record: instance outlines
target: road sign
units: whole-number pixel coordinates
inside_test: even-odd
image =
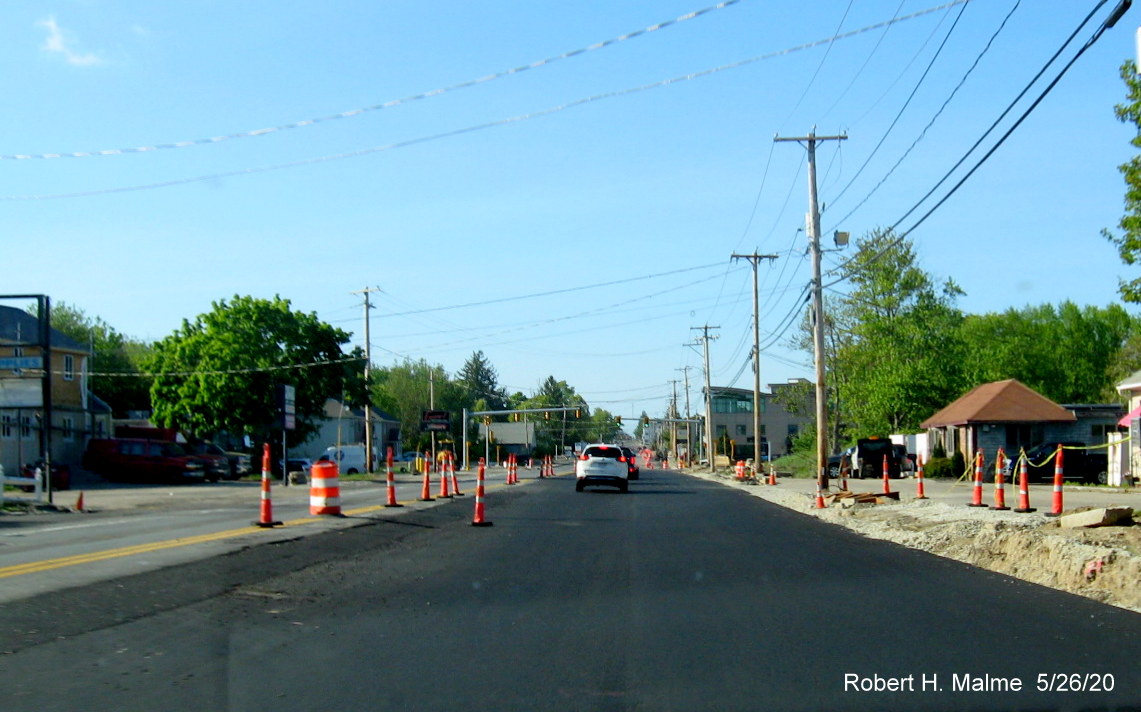
[[[426,410],[422,412],[421,429],[422,432],[446,432],[450,430],[450,413],[447,411],[433,410]]]

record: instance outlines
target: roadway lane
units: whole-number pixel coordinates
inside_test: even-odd
[[[321,708],[447,710],[951,710],[1136,709],[1141,696],[1141,616],[851,533],[719,485],[669,472],[645,471],[626,496],[601,489],[576,494],[568,477],[496,492],[488,501],[489,528],[470,527],[470,507],[449,504],[403,517],[235,554],[0,607],[13,626],[0,637],[8,709],[312,710]],[[1093,673],[1108,692],[1037,692],[1038,675]],[[992,676],[989,690],[953,691],[968,676]],[[994,675],[1021,685],[1020,691],[995,691]],[[888,684],[902,691],[873,691]]]
[[[395,516],[402,510],[384,510],[388,492],[383,482],[343,481],[341,489],[342,510],[350,516],[346,519],[310,516],[308,486],[273,487],[273,519],[285,523],[282,528],[260,529],[251,525],[260,515],[260,483],[242,482],[176,486],[142,485],[111,485],[85,492],[89,513],[41,513],[34,516],[6,515],[0,518],[0,602],[219,555],[256,544],[294,538],[316,531],[355,525],[362,516]],[[422,478],[406,474],[397,477],[396,498],[405,507],[421,508]],[[456,473],[463,495],[474,493],[475,473]],[[488,471],[493,483],[503,483],[504,476],[498,467]],[[431,497],[439,497],[439,482],[433,474]],[[538,471],[520,470],[521,480],[536,477]]]

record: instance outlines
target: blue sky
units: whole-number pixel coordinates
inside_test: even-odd
[[[455,373],[475,349],[484,350],[508,390],[533,391],[548,374],[572,384],[592,404],[621,415],[658,414],[687,367],[695,405],[703,374],[693,326],[719,325],[711,350],[713,383],[750,388],[751,272],[732,252],[777,253],[781,258],[761,267],[762,381],[812,376],[811,357],[788,348],[787,325],[811,276],[803,229],[807,200],[805,150],[773,137],[847,134],[847,141],[821,143],[817,155],[823,234],[845,229],[855,237],[899,222],[987,129],[1098,3],[1049,0],[898,1],[792,0],[683,0],[580,2],[353,0],[166,3],[92,0],[12,2],[0,8],[0,93],[0,229],[6,249],[3,293],[47,293],[136,338],[154,341],[233,294],[284,298],[363,339],[360,289],[374,286],[371,336],[375,363],[424,358]],[[960,190],[910,235],[925,270],[963,286],[962,309],[977,313],[1065,300],[1101,306],[1117,302],[1117,280],[1136,276],[1099,232],[1121,218],[1124,184],[1116,167],[1132,156],[1131,130],[1112,115],[1125,93],[1117,68],[1134,54],[1135,9],[1082,56],[1046,99]],[[1110,1],[1061,56],[1066,62],[1111,12]],[[982,146],[987,150],[1045,85],[1042,80]],[[623,39],[627,35],[701,10],[709,11]],[[825,256],[828,269],[845,259],[839,251]],[[931,199],[900,226],[911,227]]]

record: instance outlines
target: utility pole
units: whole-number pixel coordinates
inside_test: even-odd
[[[677,402],[677,379],[670,380],[672,388],[672,395],[670,407],[669,417],[672,421],[678,419]],[[676,422],[671,422],[671,443],[670,450],[671,458],[675,463],[677,459],[677,426]]]
[[[364,294],[364,330],[365,352],[365,367],[364,372],[366,387],[366,399],[364,405],[366,468],[369,473],[374,472],[373,447],[373,432],[371,420],[371,388],[369,379],[371,364],[370,315],[371,308],[369,294],[374,291],[382,291],[378,288],[365,288],[351,294]]]
[[[705,394],[705,441],[706,455],[708,459],[710,472],[714,471],[713,429],[711,419],[712,412],[711,403],[712,398],[710,372],[709,341],[718,337],[709,335],[710,329],[719,329],[719,326],[705,325],[701,327],[691,327],[691,330],[701,330],[704,350]]]
[[[749,255],[737,254],[730,255],[732,260],[745,259],[749,261],[752,267],[753,281],[753,307],[754,319],[753,328],[754,336],[753,359],[754,382],[753,395],[754,468],[760,467],[762,462],[762,446],[761,397],[761,386],[759,362],[760,345],[759,330],[759,302],[758,279],[758,265],[761,260],[776,260],[779,255],[754,253]]]
[[[818,488],[821,493],[827,489],[826,461],[828,456],[827,435],[827,410],[825,380],[824,321],[821,272],[820,219],[817,195],[815,159],[816,141],[834,140],[838,141],[847,140],[847,135],[816,136],[813,129],[806,137],[785,138],[775,137],[774,142],[787,141],[806,142],[808,157],[809,210],[806,219],[812,257],[813,275],[813,333],[816,388],[817,472]]]
[[[675,370],[683,371],[685,390],[685,417],[686,421],[685,425],[686,439],[686,462],[692,466],[692,462],[694,450],[692,438],[691,427],[689,420],[691,416],[690,409],[689,391],[688,370],[692,367],[686,366]]]

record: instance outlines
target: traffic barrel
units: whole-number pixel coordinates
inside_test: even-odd
[[[1061,444],[1058,444],[1055,456],[1055,470],[1053,486],[1053,498],[1051,511],[1047,513],[1047,516],[1061,516],[1063,509],[1063,486],[1064,482],[1063,451]]]
[[[492,526],[492,522],[485,520],[484,490],[485,474],[485,462],[483,458],[480,458],[477,470],[477,478],[475,500],[475,508],[472,526],[483,527]]]
[[[1005,486],[1003,469],[1004,465],[1004,451],[1000,448],[997,453],[995,467],[995,481],[994,498],[995,504],[990,508],[993,510],[1001,510],[1003,511],[1011,509],[1005,504]]]
[[[922,456],[921,455],[917,457],[916,468],[917,490],[916,499],[928,499],[925,494],[924,472],[924,468]]]
[[[389,446],[386,452],[386,475],[387,497],[387,502],[385,506],[391,508],[404,506],[397,502],[396,495],[394,468],[394,459],[393,448]]]
[[[736,480],[740,481],[745,479],[745,464],[743,460],[738,460],[735,467],[735,476]]]
[[[342,516],[341,509],[338,468],[335,462],[329,461],[318,461],[311,466],[310,473],[310,515],[321,515]]]
[[[274,520],[272,514],[270,483],[270,465],[271,457],[269,444],[265,443],[263,447],[260,512],[259,519],[252,524],[264,528],[279,526],[282,522]]]
[[[974,480],[972,500],[967,506],[976,507],[982,507],[986,506],[983,502],[983,454],[980,449],[976,455],[975,475]]]
[[[1018,506],[1014,511],[1020,513],[1028,513],[1036,511],[1036,508],[1030,507],[1026,456],[1024,451],[1021,451],[1019,459],[1019,502]]]

